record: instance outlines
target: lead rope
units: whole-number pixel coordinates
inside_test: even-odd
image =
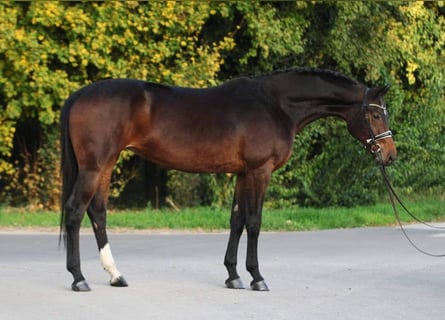
[[[426,251],[417,246],[411,239],[408,235],[402,223],[401,222],[400,218],[394,199],[395,198],[406,212],[413,218],[418,222],[422,224],[431,228],[436,229],[445,230],[445,227],[441,227],[432,225],[425,222],[418,218],[409,211],[399,198],[391,184],[389,179],[386,173],[385,167],[381,164],[379,167],[383,177],[383,179],[388,190],[389,197],[396,219],[400,227],[403,234],[410,244],[418,251],[428,256],[433,257],[445,257],[445,254],[434,254]]]

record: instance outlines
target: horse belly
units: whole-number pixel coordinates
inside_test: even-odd
[[[133,145],[130,149],[148,160],[164,167],[191,172],[214,173],[237,173],[261,167],[267,163],[274,169],[284,164],[289,157],[292,145],[292,139],[285,139],[266,130],[260,130],[260,126],[249,130],[237,128],[237,129],[221,132],[217,134],[208,130],[207,134],[185,134],[183,130],[181,134],[170,132],[164,135],[153,134],[140,145]]]
[[[128,148],[144,158],[166,168],[190,172],[207,173],[236,173],[244,170],[245,165],[243,160],[234,146],[225,145],[220,145],[217,147],[204,144],[201,138],[201,142],[192,143],[191,141],[186,143],[161,141],[150,140],[142,146],[132,146]]]

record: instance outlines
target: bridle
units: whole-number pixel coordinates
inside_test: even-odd
[[[369,147],[369,149],[373,154],[380,153],[382,147],[376,142],[388,138],[392,138],[393,136],[392,132],[389,130],[379,134],[375,135],[372,129],[369,119],[368,112],[367,112],[369,108],[377,108],[383,110],[384,115],[387,116],[387,111],[386,106],[382,105],[374,104],[368,104],[367,99],[369,88],[366,88],[362,104],[362,108],[367,126],[370,138],[365,141]]]

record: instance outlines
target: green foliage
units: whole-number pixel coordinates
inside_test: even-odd
[[[14,161],[14,166],[21,170],[15,170],[11,176],[10,182],[5,188],[5,196],[6,200],[10,205],[19,206],[26,204],[32,209],[54,208],[58,207],[59,203],[61,184],[59,173],[60,163],[60,147],[58,141],[59,133],[56,126],[53,130],[49,130],[40,137],[42,145],[53,144],[53,148],[49,148],[34,146],[35,149],[30,149],[25,144],[21,146],[20,158]],[[26,130],[30,130],[29,126]]]
[[[316,2],[311,5],[312,24],[308,27],[306,35],[308,46],[303,59],[309,65],[326,66],[355,76],[358,80],[373,85],[391,84],[392,88],[386,99],[390,111],[391,123],[399,155],[395,165],[388,171],[395,176],[395,186],[406,193],[417,193],[444,194],[445,158],[445,102],[444,98],[445,78],[445,61],[442,54],[445,49],[445,30],[444,7],[442,2],[429,3],[417,2],[403,3],[354,1],[350,2]],[[314,128],[308,128],[297,138],[291,163],[298,163],[304,171],[299,171],[287,165],[278,181],[287,178],[288,183],[282,188],[280,182],[274,186],[277,198],[284,202],[293,182],[296,187],[288,204],[296,202],[302,205],[349,205],[374,202],[384,190],[377,172],[372,166],[372,162],[352,139],[346,136],[343,123],[314,123]],[[310,151],[314,142],[322,153],[314,156]],[[314,132],[324,134],[314,137]]]
[[[0,136],[0,179],[9,184],[13,179],[25,183],[27,178],[15,179],[13,169],[14,157],[23,158],[27,150],[18,150],[16,155],[12,154],[14,133],[17,121],[38,120],[44,135],[57,125],[59,113],[64,100],[74,91],[83,85],[99,79],[111,77],[137,78],[158,82],[188,86],[207,86],[215,84],[215,77],[223,60],[222,53],[234,46],[232,38],[225,36],[215,42],[208,43],[200,37],[200,31],[206,20],[220,9],[224,9],[225,4],[179,2],[159,2],[141,3],[137,2],[73,3],[52,1],[52,2],[9,3],[0,2],[0,117],[1,125]],[[38,174],[44,170],[37,168],[31,172],[23,167],[19,176]],[[56,156],[58,152],[54,141],[48,141],[47,149]],[[122,183],[115,182],[112,190],[122,190]],[[53,163],[40,163],[43,167]],[[37,153],[31,158],[39,159]],[[27,166],[35,167],[34,163]]]
[[[112,77],[136,78],[169,84],[198,87],[211,86],[238,75],[260,74],[271,70],[303,66],[325,67],[341,71],[369,85],[391,84],[392,88],[387,97],[399,158],[390,170],[397,188],[407,194],[422,193],[443,195],[445,187],[445,88],[445,21],[444,2],[313,1],[309,2],[182,2],[165,1],[143,2],[62,2],[56,1],[4,2],[0,3],[0,172],[1,202],[19,199],[37,206],[54,204],[58,198],[57,165],[58,154],[57,131],[59,113],[64,100],[79,87],[100,79]],[[343,123],[329,119],[309,125],[295,140],[293,155],[287,165],[274,175],[266,201],[268,206],[309,205],[354,205],[358,203],[372,203],[381,196],[382,185],[372,160],[347,133]],[[231,202],[234,179],[226,175],[194,176],[173,171],[168,174],[169,193],[175,202],[186,205],[204,204],[225,205]],[[112,195],[117,197],[136,173],[128,168],[133,156],[127,154],[122,158],[113,176]],[[39,130],[34,142],[27,138],[26,127],[37,122]]]

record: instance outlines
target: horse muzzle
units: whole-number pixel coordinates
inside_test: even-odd
[[[388,166],[390,165],[396,160],[397,156],[397,152],[393,142],[391,138],[390,140],[386,140],[378,143],[374,143],[374,144],[368,146],[368,148],[371,154],[373,154],[376,160],[379,165]]]
[[[376,160],[379,165],[388,166],[393,163],[397,156],[397,152],[394,144],[392,131],[388,130],[388,131],[382,133],[374,136],[372,133],[372,138],[366,140],[366,149],[368,149],[370,153],[374,155]]]

